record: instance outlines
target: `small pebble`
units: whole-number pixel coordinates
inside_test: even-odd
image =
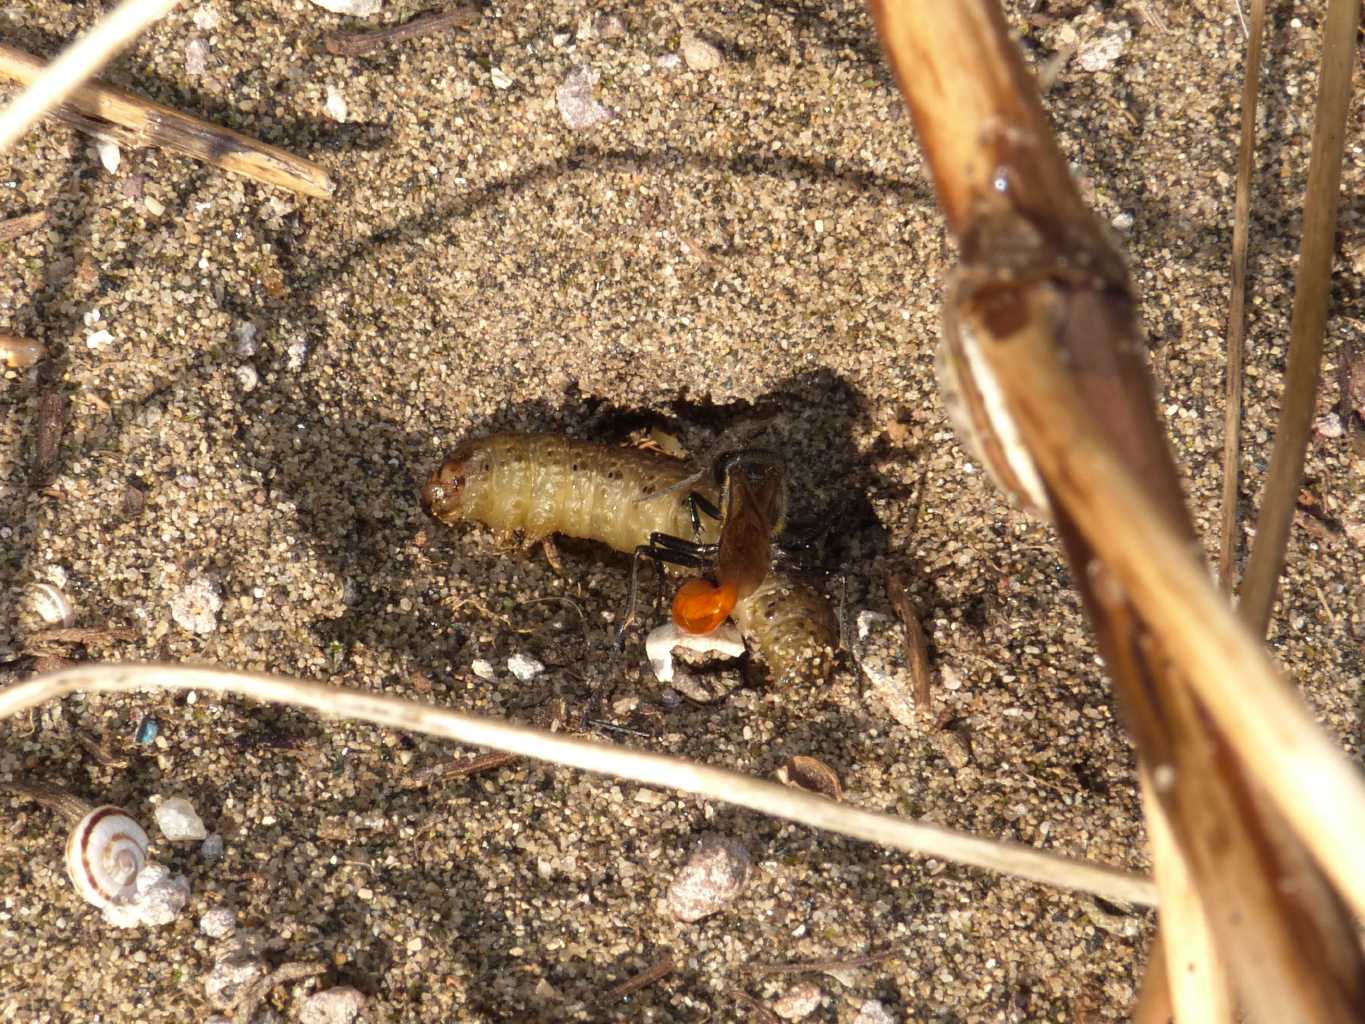
[[[887,1009],[883,1003],[877,1000],[866,1000],[861,1006],[857,1016],[853,1019],[853,1024],[897,1024],[896,1017]]]
[[[1122,232],[1126,232],[1132,229],[1135,221],[1133,214],[1125,211],[1114,216],[1111,220],[1111,226],[1116,230]]]
[[[655,58],[655,63],[657,67],[664,71],[674,71],[681,67],[683,62],[682,58],[678,54],[672,53],[661,55]]]
[[[204,74],[207,68],[207,60],[209,49],[207,41],[202,37],[196,36],[187,43],[185,49],[185,69],[188,76],[196,77]]]
[[[496,671],[491,663],[483,659],[474,659],[471,665],[471,671],[477,676],[487,681],[496,681],[497,676]]]
[[[722,54],[718,48],[692,31],[688,30],[683,32],[680,45],[681,56],[692,71],[707,72],[720,67],[723,62]]]
[[[490,78],[494,87],[500,90],[505,90],[510,88],[514,83],[514,79],[499,67],[493,67],[490,71]]]
[[[98,351],[108,347],[113,342],[114,338],[110,331],[106,329],[101,329],[90,334],[86,340],[87,347],[94,351]]]
[[[221,23],[221,16],[208,3],[195,10],[192,19],[195,26],[204,31],[211,31],[219,27]]]
[[[331,118],[339,123],[345,123],[348,118],[348,106],[342,93],[336,85],[328,84],[326,88],[327,97],[325,107],[326,112]]]
[[[158,826],[167,839],[173,841],[200,841],[206,838],[207,830],[192,804],[184,797],[172,797],[161,802],[156,808],[155,817]]]
[[[618,14],[602,14],[597,17],[593,24],[594,33],[598,37],[604,39],[615,39],[623,37],[626,33],[626,27],[624,21]]]
[[[153,196],[145,196],[143,200],[144,206],[147,211],[154,216],[161,216],[165,211],[165,206]]]
[[[1314,427],[1315,431],[1319,436],[1330,439],[1334,439],[1342,437],[1345,431],[1340,418],[1336,412],[1329,412],[1315,421]]]
[[[1094,73],[1109,70],[1122,53],[1131,37],[1131,30],[1124,24],[1089,41],[1082,46],[1077,55],[1077,61],[1084,70]]]
[[[206,994],[211,1004],[218,1008],[226,1008],[232,1005],[241,989],[262,977],[268,972],[264,962],[255,956],[230,956],[216,961],[205,981]]]
[[[970,747],[963,735],[955,729],[941,729],[934,732],[931,736],[931,742],[936,751],[955,769],[960,769],[966,766],[970,761]]]
[[[869,683],[868,695],[875,698],[895,721],[909,729],[917,728],[913,678],[906,658],[903,631],[899,622],[884,614],[865,610],[858,613],[856,620],[856,634],[852,643],[852,654]]]
[[[296,371],[302,368],[308,356],[309,348],[307,341],[302,338],[294,338],[288,345],[286,351],[286,365],[289,370]]]
[[[222,598],[217,585],[205,577],[197,577],[184,587],[171,603],[171,614],[175,622],[187,631],[202,635],[212,633],[217,627],[217,614],[222,606]]]
[[[517,680],[524,683],[529,681],[539,674],[544,671],[545,666],[533,657],[518,652],[509,657],[507,661],[507,668]]]
[[[200,852],[201,856],[207,860],[214,860],[221,859],[224,854],[224,837],[218,833],[210,833],[201,845]]]
[[[218,907],[205,912],[200,918],[199,927],[204,934],[213,939],[220,939],[225,937],[235,930],[237,923],[237,916],[233,910],[223,907]]]
[[[669,886],[666,898],[667,909],[676,919],[686,922],[694,922],[718,911],[738,897],[746,882],[751,861],[747,850],[738,840],[716,833],[708,833],[702,836],[685,865]]]
[[[235,326],[233,331],[238,355],[243,358],[249,358],[257,354],[259,350],[258,329],[255,323],[251,321],[240,321]]]
[[[597,101],[593,95],[593,87],[598,78],[597,73],[585,67],[572,72],[558,88],[556,94],[558,109],[565,124],[572,130],[585,130],[613,118],[612,111]]]
[[[149,744],[155,741],[160,731],[159,722],[153,717],[148,715],[142,718],[135,732],[135,742],[142,744]]]
[[[794,985],[772,1005],[772,1011],[785,1020],[801,1020],[813,1013],[819,1006],[823,999],[823,994],[818,985],[810,981],[804,981]]]
[[[299,1015],[300,1024],[351,1024],[358,1019],[365,1007],[366,1000],[363,994],[356,989],[348,986],[340,986],[311,994],[304,1003]]]
[[[13,369],[25,369],[34,365],[46,355],[46,348],[42,343],[29,339],[13,335],[0,333],[0,362]]]

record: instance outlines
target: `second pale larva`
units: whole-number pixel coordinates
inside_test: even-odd
[[[447,525],[472,520],[502,531],[520,530],[531,540],[558,534],[604,543],[621,552],[632,553],[655,533],[695,539],[688,491],[698,494],[713,506],[719,502],[719,489],[709,479],[695,479],[691,464],[661,453],[576,440],[553,434],[499,434],[468,441],[457,448],[429,478],[420,497],[426,512]],[[837,643],[837,627],[827,601],[817,590],[789,573],[781,573],[737,605],[732,615],[758,659],[767,665],[776,682],[826,679]],[[713,544],[719,536],[719,523],[704,515],[700,517],[700,541]]]

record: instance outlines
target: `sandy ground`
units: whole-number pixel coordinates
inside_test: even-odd
[[[290,673],[546,724],[768,775],[794,752],[820,756],[841,774],[850,801],[1137,869],[1148,866],[1131,757],[1051,531],[1008,507],[950,434],[932,377],[937,308],[951,255],[912,134],[858,3],[656,3],[616,8],[625,32],[595,32],[589,4],[494,4],[475,27],[358,59],[326,55],[321,32],[349,23],[300,0],[186,2],[109,69],[113,82],[321,161],[340,183],[333,201],[303,200],[158,151],[127,152],[109,174],[86,136],[47,124],[0,161],[0,217],[48,210],[45,228],[1,248],[0,327],[45,341],[53,355],[34,373],[8,371],[0,388],[0,684],[34,673],[21,597],[45,581],[67,593],[80,626],[126,625],[136,638],[69,650],[70,656],[201,661]],[[186,794],[227,845],[220,861],[159,838],[154,852],[190,879],[192,903],[172,926],[120,933],[79,900],[62,873],[63,826],[47,809],[0,797],[0,1019],[23,1022],[204,1020],[215,944],[196,927],[203,911],[225,906],[272,943],[268,961],[313,961],[370,996],[370,1021],[753,1020],[799,979],[763,965],[893,953],[875,963],[810,976],[824,996],[810,1020],[850,1022],[874,998],[899,1022],[1120,1020],[1139,980],[1152,918],[1027,884],[878,850],[701,801],[526,762],[472,778],[423,783],[423,771],[469,753],[427,740],[233,700],[153,696],[73,699],[0,727],[0,777],[38,779],[132,809],[150,826],[153,797]],[[886,568],[908,574],[932,644],[937,710],[959,741],[895,724],[843,665],[824,692],[775,692],[753,680],[714,705],[663,702],[637,647],[614,661],[602,644],[624,594],[624,559],[566,545],[563,575],[479,529],[451,530],[425,520],[415,500],[420,481],[459,438],[493,429],[553,429],[610,441],[659,424],[698,447],[761,402],[786,411],[777,440],[791,455],[797,517],[831,527],[825,567],[848,571],[854,608],[877,602]],[[1010,12],[1032,61],[1117,36],[1117,59],[1098,72],[1067,61],[1047,101],[1088,196],[1130,250],[1174,445],[1203,534],[1216,525],[1221,437],[1222,349],[1243,35],[1233,3],[1058,3],[1017,3]],[[1365,608],[1364,466],[1349,437],[1316,436],[1305,485],[1321,519],[1296,533],[1272,643],[1325,725],[1358,757]],[[1244,515],[1254,510],[1280,389],[1316,76],[1317,16],[1279,3],[1270,28],[1254,222]],[[756,865],[749,887],[727,910],[693,926],[673,922],[657,905],[691,845],[708,829],[741,839]],[[1342,344],[1363,339],[1360,106],[1348,138],[1343,228],[1322,412],[1336,406]],[[0,13],[0,37],[47,55],[91,20],[93,6],[18,2]],[[556,88],[585,66],[612,120],[571,131],[556,108]],[[31,468],[41,400],[55,392],[70,408],[55,468],[36,482]],[[172,618],[172,605],[196,584],[221,594],[222,606],[197,634]],[[725,62],[710,72],[670,65],[687,27],[718,43]],[[621,1006],[603,1005],[601,993],[671,955],[677,968]],[[523,685],[504,666],[520,651],[549,666]],[[291,1020],[307,987],[284,986],[275,1005]],[[327,113],[328,86],[345,98],[348,121]],[[421,10],[407,0],[387,5],[387,22]],[[149,716],[161,730],[150,744],[135,735]]]

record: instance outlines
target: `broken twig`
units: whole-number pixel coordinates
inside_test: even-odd
[[[472,4],[464,3],[447,12],[430,12],[419,15],[404,23],[366,32],[329,32],[324,37],[324,46],[329,53],[340,56],[360,56],[418,37],[440,33],[449,29],[466,27],[478,21],[481,12]]]

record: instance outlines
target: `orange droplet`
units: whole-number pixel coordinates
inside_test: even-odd
[[[714,585],[703,579],[692,579],[679,588],[673,602],[673,620],[680,629],[690,634],[703,635],[711,633],[724,623],[735,606],[737,597],[735,585],[731,582]]]

